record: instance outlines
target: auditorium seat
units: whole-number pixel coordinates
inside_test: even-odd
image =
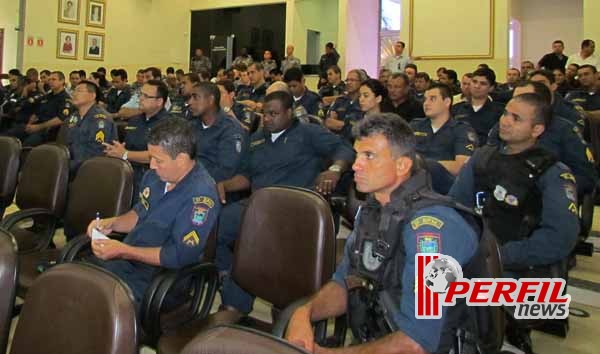
[[[47,248],[51,242],[58,222],[63,214],[66,201],[68,182],[69,151],[64,147],[51,144],[46,144],[31,149],[21,171],[16,193],[16,204],[20,210],[4,218],[0,226],[4,227],[14,235],[18,245],[19,253]]]
[[[299,188],[279,187],[269,187],[253,192],[242,220],[241,231],[235,246],[233,266],[231,276],[246,291],[272,304],[272,314],[275,319],[279,312],[294,301],[314,294],[332,275],[335,264],[335,239],[333,221],[330,209],[326,201],[315,192]],[[194,335],[214,325],[236,323],[242,318],[241,314],[231,310],[222,310],[205,318],[201,317],[192,322],[165,330],[158,343],[157,353],[179,353],[184,345],[192,339]],[[247,323],[268,332],[272,329],[272,324],[263,322],[257,319],[243,319]],[[206,271],[217,271],[212,267]]]
[[[5,230],[0,228],[0,289],[3,289],[0,293],[0,353],[5,353],[8,341],[10,328],[11,324],[16,292],[16,283],[17,279],[18,263],[16,242],[11,234]]]
[[[14,334],[10,354],[28,354],[33,353],[56,354],[132,354],[138,352],[138,329],[132,292],[125,283],[109,272],[89,264],[70,263],[59,265],[45,272],[36,280],[29,291]]]
[[[252,329],[239,326],[229,325],[231,326],[219,326],[208,330],[198,335],[183,349],[182,354],[204,354],[208,353],[213,354],[300,354],[308,352],[286,341],[263,332]]]
[[[104,218],[119,215],[128,211],[131,206],[133,183],[133,174],[131,166],[128,162],[121,159],[109,157],[95,157],[84,162],[81,166],[69,189],[69,196],[64,217],[64,233],[68,240],[86,233],[89,222],[95,218],[97,212]],[[57,263],[61,251],[53,248],[46,248],[33,252],[28,252],[20,256],[21,271],[19,278],[19,295],[24,294],[39,274],[39,265]]]
[[[21,144],[18,139],[10,137],[0,137],[0,220],[3,216],[6,208],[12,204],[14,198],[17,182],[17,178],[19,169],[21,148]]]

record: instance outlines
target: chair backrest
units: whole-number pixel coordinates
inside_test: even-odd
[[[330,279],[335,266],[335,237],[333,221],[329,205],[321,196],[310,190],[288,187],[267,187],[253,193],[242,219],[240,234],[236,244],[232,273],[234,280],[247,291],[271,303],[278,309],[282,309],[295,300],[312,294],[319,290],[324,283]]]
[[[44,208],[50,210],[56,217],[61,217],[65,207],[68,186],[69,166],[69,153],[66,147],[53,144],[45,144],[34,148],[29,152],[22,169],[16,196],[16,202],[20,209],[39,208]]]
[[[182,354],[287,354],[306,354],[308,352],[301,349],[282,339],[273,336],[267,333],[251,329],[238,326],[217,326],[199,334],[189,343],[183,349]]]
[[[28,292],[14,335],[10,353],[15,354],[35,353],[58,354],[129,354],[137,352],[138,332],[135,308],[131,291],[126,284],[113,274],[98,267],[80,263],[66,263],[52,268],[40,275]]]
[[[16,242],[11,234],[3,229],[0,229],[0,289],[3,289],[0,293],[0,353],[6,352],[6,347],[8,340],[11,323],[16,291],[16,286],[18,271],[18,262]]]
[[[21,144],[18,139],[10,137],[0,137],[0,210],[10,205],[13,201],[17,183],[17,179],[20,162]],[[0,219],[2,216],[0,213]]]
[[[63,123],[60,127],[57,134],[55,143],[58,145],[68,146],[67,141],[69,128],[67,123]]]
[[[71,184],[67,206],[64,218],[65,228],[65,235],[69,238],[76,236],[85,232],[90,221],[96,217],[96,212],[100,213],[100,217],[105,218],[119,215],[129,210],[131,206],[133,187],[133,171],[129,162],[117,158],[107,157],[95,157],[83,162],[78,171],[75,178]]]

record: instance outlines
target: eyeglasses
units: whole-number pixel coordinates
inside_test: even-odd
[[[141,96],[142,98],[147,99],[153,99],[162,98],[159,96],[151,96],[145,93],[142,93]]]

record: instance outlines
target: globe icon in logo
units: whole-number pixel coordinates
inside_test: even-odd
[[[426,286],[432,291],[436,293],[446,293],[452,282],[462,278],[462,270],[458,262],[454,258],[447,256],[443,256],[439,258],[431,261],[424,267],[424,281]]]

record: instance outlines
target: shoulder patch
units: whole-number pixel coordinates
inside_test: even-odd
[[[193,204],[204,204],[210,208],[213,208],[214,206],[214,202],[212,198],[204,196],[201,196],[197,197],[193,197]]]
[[[105,135],[103,131],[101,130],[100,130],[96,133],[95,137],[95,141],[100,143],[104,143],[105,139]]]
[[[567,181],[572,181],[570,182],[576,183],[575,177],[569,172],[565,172],[560,174],[560,178]]]
[[[425,233],[417,233],[417,253],[441,253],[441,234],[439,233],[423,232]]]
[[[200,238],[198,234],[195,230],[192,230],[184,236],[182,240],[185,245],[190,247],[194,247],[200,244]]]
[[[413,230],[416,230],[421,227],[425,225],[428,225],[438,229],[442,228],[444,224],[444,222],[437,218],[432,216],[421,216],[414,219],[411,222],[411,226]]]
[[[568,210],[573,213],[573,214],[578,215],[578,211],[577,207],[575,203],[571,202],[568,207]]]

